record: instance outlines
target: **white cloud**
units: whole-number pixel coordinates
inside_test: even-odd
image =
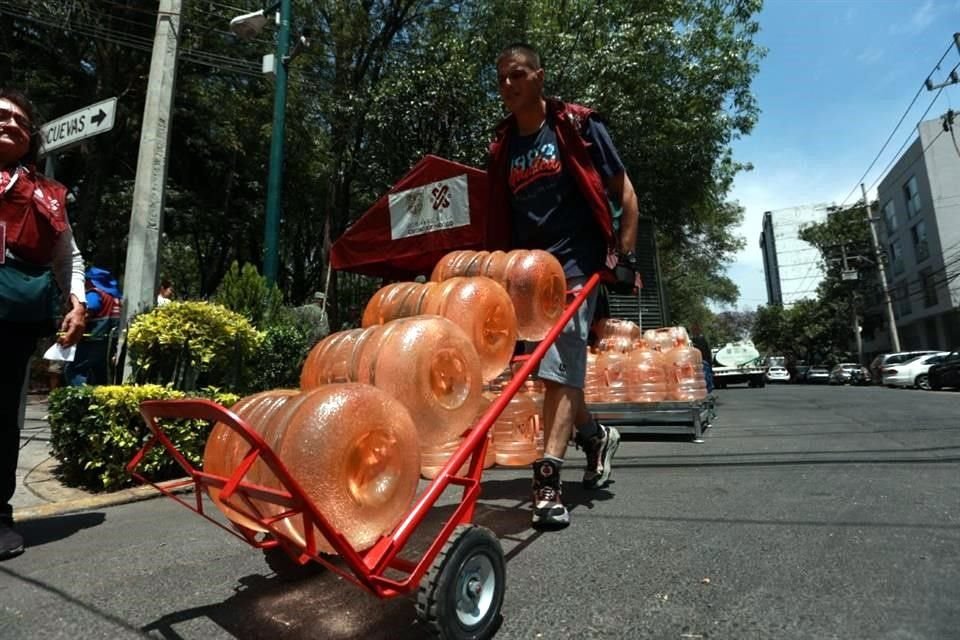
[[[870,65],[878,62],[883,59],[884,52],[881,48],[871,46],[863,50],[856,58],[858,62]]]
[[[920,7],[916,9],[906,22],[896,24],[891,26],[890,33],[894,35],[901,35],[903,34],[916,35],[922,32],[933,23],[937,16],[938,12],[933,0],[926,0]]]

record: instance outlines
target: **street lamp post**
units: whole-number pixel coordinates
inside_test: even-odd
[[[277,281],[279,257],[279,235],[285,132],[285,116],[288,67],[289,59],[288,55],[290,35],[291,8],[292,0],[280,0],[270,8],[235,18],[230,23],[232,31],[240,38],[249,39],[255,36],[266,24],[265,14],[270,12],[279,11],[276,55],[273,62],[275,78],[274,103],[265,218],[263,261],[263,272],[268,284],[273,284]]]

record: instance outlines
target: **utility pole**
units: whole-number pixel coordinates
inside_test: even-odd
[[[855,341],[857,353],[857,363],[863,365],[863,353],[862,340],[856,305],[856,295],[854,291],[851,294],[851,305],[852,325]],[[842,258],[842,264],[841,281],[856,280],[859,278],[858,273],[849,269],[848,262],[848,257],[846,251],[846,244],[841,244]]]
[[[874,219],[871,214],[865,186],[861,182],[861,187],[866,215],[866,220],[870,228],[873,247],[883,293],[892,350],[898,353],[901,349],[899,336],[883,260]]]
[[[178,51],[178,42],[181,25],[181,0],[160,0],[141,132],[124,275],[124,294],[121,336],[125,336],[125,331],[132,317],[153,307],[158,279],[158,264],[159,242],[162,232],[167,168]],[[124,380],[129,377],[132,372],[128,358],[123,367]],[[123,353],[121,345],[117,352]]]
[[[264,243],[264,276],[269,284],[276,284],[279,261],[279,235],[281,200],[283,177],[283,163],[285,135],[285,119],[288,67],[289,62],[288,53],[290,36],[291,8],[291,0],[279,0],[279,21],[277,39],[275,65],[275,83],[273,121],[269,165]]]

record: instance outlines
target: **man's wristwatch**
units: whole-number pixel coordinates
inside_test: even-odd
[[[637,270],[638,264],[637,257],[634,251],[630,251],[622,254],[622,252],[618,254],[618,261],[622,264],[627,266],[635,271]]]

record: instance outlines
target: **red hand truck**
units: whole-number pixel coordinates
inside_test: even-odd
[[[436,637],[447,640],[492,638],[500,626],[505,587],[505,559],[498,538],[489,530],[471,523],[478,498],[489,430],[598,282],[599,274],[588,280],[531,355],[527,357],[498,397],[466,434],[463,442],[417,499],[398,525],[368,549],[355,549],[317,509],[283,463],[258,434],[237,415],[212,401],[197,399],[144,401],[140,411],[152,435],[127,465],[127,470],[139,481],[154,486],[165,495],[258,549],[284,551],[296,565],[320,564],[381,599],[416,593],[416,613]],[[209,474],[193,466],[168,438],[157,421],[164,418],[197,419],[227,425],[250,446],[238,467],[228,476]],[[452,484],[464,488],[459,503],[425,552],[414,561],[399,556],[440,495]],[[188,476],[178,483],[156,484],[137,471],[146,454],[157,445],[163,446]],[[208,515],[203,495],[209,487],[220,490],[221,501],[258,525],[259,531],[232,522],[230,527]],[[247,482],[245,477],[258,458],[279,480],[280,490]],[[277,524],[286,519],[301,519],[304,541],[294,541],[282,533]],[[340,557],[336,564],[318,551],[315,531],[319,531]],[[267,503],[280,508],[275,515],[266,515],[256,503]],[[180,489],[193,486],[192,503],[177,495]],[[470,462],[465,476],[458,473],[469,457]],[[399,579],[386,576],[388,570],[403,575]]]

